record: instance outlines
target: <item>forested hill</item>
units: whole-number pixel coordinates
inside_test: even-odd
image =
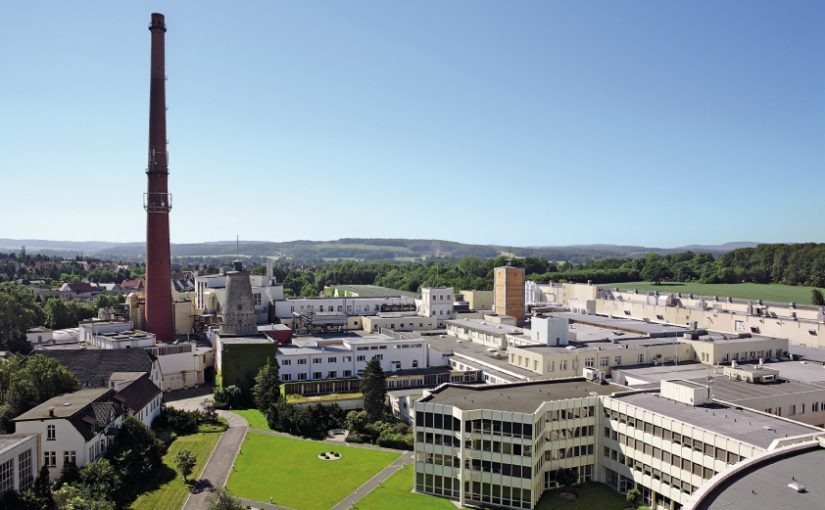
[[[584,262],[612,257],[638,257],[648,253],[668,254],[688,250],[719,255],[733,249],[745,246],[756,246],[756,243],[730,243],[714,246],[696,246],[668,249],[649,247],[599,244],[585,245],[537,247],[523,247],[469,244],[441,240],[345,238],[333,241],[292,241],[288,242],[250,241],[241,241],[237,247],[234,241],[171,245],[174,257],[231,257],[237,254],[252,258],[276,256],[282,258],[312,261],[343,259],[412,261],[433,258],[446,258],[457,259],[468,255],[484,259],[501,256],[526,258],[532,257],[559,262]],[[142,243],[70,242],[36,240],[0,239],[0,251],[19,251],[23,245],[31,254],[35,252],[58,255],[80,255],[119,260],[139,260],[143,258],[145,247]]]

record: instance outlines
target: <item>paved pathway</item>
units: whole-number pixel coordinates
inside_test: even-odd
[[[227,420],[229,427],[221,436],[210,456],[198,480],[183,506],[183,510],[201,510],[206,509],[215,489],[224,487],[233,468],[235,459],[247,432],[249,426],[246,420],[241,416],[231,412],[217,410],[218,414]],[[195,396],[185,395],[183,399],[167,401],[166,405],[180,409],[191,410],[202,409],[205,402],[211,399],[211,395],[200,394]],[[279,510],[278,507],[258,505],[269,510]]]
[[[406,465],[414,462],[414,452],[406,452],[394,462],[359,487],[351,494],[334,506],[331,510],[344,510],[352,508],[355,504],[391,476]]]

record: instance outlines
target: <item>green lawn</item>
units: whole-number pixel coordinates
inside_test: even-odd
[[[563,490],[574,493],[578,496],[572,500],[565,499],[560,496],[561,489],[547,492],[540,498],[535,510],[621,510],[628,507],[625,496],[618,493],[605,484],[591,482]]]
[[[455,510],[455,505],[448,499],[411,492],[413,487],[414,479],[414,465],[406,465],[387,480],[382,485],[371,492],[356,504],[358,510],[383,510],[387,509],[400,510]]]
[[[154,488],[150,491],[142,494],[128,507],[134,510],[179,510],[183,505],[188,495],[188,487],[174,467],[173,458],[176,453],[183,449],[190,449],[197,457],[197,463],[193,471],[192,478],[197,479],[204,467],[206,462],[220,437],[221,433],[200,433],[177,437],[171,445],[163,458],[164,467],[156,472],[152,478],[144,486]]]
[[[313,396],[307,396],[295,394],[290,394],[286,396],[287,402],[292,404],[305,403],[314,403],[327,402],[339,400],[356,399],[363,399],[363,394],[359,392],[353,393],[337,393]]]
[[[811,297],[811,287],[793,286],[781,284],[763,284],[749,283],[727,284],[714,284],[667,282],[658,285],[648,282],[630,282],[628,283],[612,283],[604,285],[611,288],[616,287],[623,289],[637,289],[641,291],[678,292],[706,296],[727,296],[744,299],[761,299],[768,301],[784,303],[793,302],[801,304],[812,304]]]
[[[389,464],[399,457],[399,453],[387,452],[292,438],[253,433],[249,433],[235,462],[235,469],[231,474],[226,487],[234,495],[268,503],[272,497],[273,503],[301,510],[328,510]],[[317,454],[332,450],[342,454],[341,460],[327,461],[318,459]]]
[[[265,417],[262,412],[257,409],[233,410],[230,411],[243,417],[248,421],[251,428],[263,430],[271,430]]]

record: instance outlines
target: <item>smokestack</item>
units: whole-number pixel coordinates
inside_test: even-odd
[[[155,334],[158,340],[170,340],[174,338],[172,309],[169,226],[169,212],[171,208],[171,196],[168,192],[168,154],[166,146],[165,59],[164,41],[166,29],[163,14],[152,13],[149,28],[151,35],[151,64],[148,162],[147,172],[148,182],[147,192],[144,196],[144,207],[147,213],[145,329]]]

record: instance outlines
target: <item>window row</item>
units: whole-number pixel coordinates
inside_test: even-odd
[[[611,419],[645,432],[669,442],[686,447],[710,457],[714,457],[719,460],[725,461],[729,464],[734,464],[740,461],[743,457],[735,453],[727,451],[724,449],[691,437],[651,423],[618,412],[614,410],[605,409],[605,414]],[[605,426],[605,437],[610,437],[616,441],[616,432]]]
[[[422,443],[448,446],[457,448],[461,446],[460,440],[450,435],[432,433],[420,431],[416,431],[416,443]]]
[[[485,419],[477,419],[475,420],[469,420],[465,422],[465,432],[473,433],[490,434],[517,437],[533,438],[533,429],[532,424]]]
[[[496,474],[518,478],[530,479],[532,475],[532,470],[531,466],[524,466],[507,463],[496,462],[478,459],[470,459],[464,458],[464,468],[470,470]]]
[[[696,491],[698,487],[694,486],[690,483],[680,479],[665,472],[654,468],[636,459],[633,459],[624,455],[620,452],[610,449],[610,453],[609,458],[633,470],[646,475],[665,484],[677,489],[689,495]],[[706,479],[711,478],[703,476]]]
[[[477,502],[500,506],[505,506],[525,508],[531,508],[531,491],[528,489],[522,489],[505,485],[501,485],[478,482],[471,482],[467,481],[465,484],[465,499]]]
[[[546,436],[548,441],[564,440],[569,439],[583,437],[589,437],[594,435],[594,425],[587,425],[589,426],[562,428],[562,429],[547,431]]]
[[[424,427],[449,430],[457,432],[461,432],[461,421],[451,415],[418,411],[416,413],[416,421],[415,425],[418,427]]]
[[[513,455],[530,457],[531,455],[530,448],[517,443],[503,442],[493,440],[469,439],[465,441],[465,448],[469,449],[495,453],[501,453],[507,455]]]

